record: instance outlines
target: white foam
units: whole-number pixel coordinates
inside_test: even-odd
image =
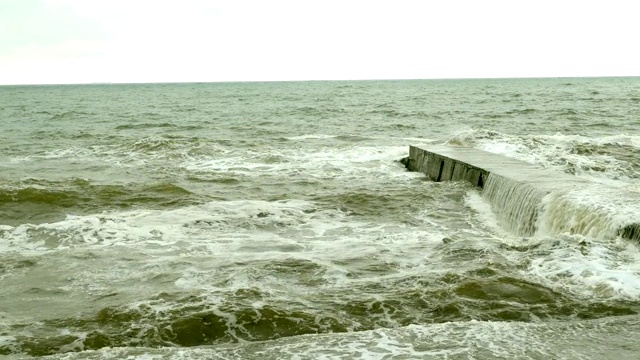
[[[171,160],[187,158],[192,158],[191,152],[198,153],[204,147],[198,143],[179,143],[163,137],[152,136],[135,140],[131,142],[114,145],[92,145],[85,147],[74,146],[66,148],[52,149],[25,156],[17,156],[7,159],[12,163],[19,163],[58,160],[74,161],[74,163],[83,162],[93,164],[102,163],[121,168],[141,167],[158,160]],[[209,144],[205,147],[207,153],[223,154],[232,150],[215,144]]]
[[[220,294],[241,289],[256,289],[271,296],[269,301],[304,302],[310,294],[307,285],[298,285],[299,278],[294,275],[290,278],[270,275],[264,264],[294,261],[317,264],[318,270],[314,278],[322,281],[315,287],[319,290],[353,286],[354,281],[377,281],[376,273],[371,274],[371,280],[361,275],[354,279],[351,273],[360,267],[351,260],[362,262],[363,269],[375,262],[391,262],[397,269],[396,276],[409,275],[419,267],[429,272],[438,267],[438,259],[430,259],[428,255],[435,246],[441,244],[442,234],[434,230],[413,228],[393,223],[370,223],[334,209],[318,209],[313,202],[292,200],[275,202],[257,201],[222,201],[168,211],[142,210],[70,217],[58,223],[7,227],[8,232],[0,236],[0,244],[7,245],[11,251],[36,256],[60,252],[39,262],[38,267],[27,275],[37,277],[46,271],[45,262],[96,253],[89,262],[74,260],[65,270],[70,293],[92,298],[118,291],[118,301],[123,301],[130,292],[134,299],[147,298],[161,291],[202,294],[211,307],[220,300]],[[144,305],[160,312],[174,305],[145,299]],[[43,236],[51,239],[40,240]]]
[[[539,220],[539,229],[541,234],[558,234],[563,233],[578,234],[601,239],[612,238],[618,235],[617,231],[628,225],[640,222],[640,209],[630,192],[623,188],[614,188],[597,185],[572,190],[567,192],[549,194],[543,201],[543,211]],[[636,194],[635,198],[640,199]]]
[[[493,211],[491,204],[486,198],[482,196],[482,193],[474,189],[469,191],[465,195],[464,204],[474,210],[477,223],[484,225],[492,232],[500,235],[501,236],[508,236],[509,234],[500,224],[498,219]],[[472,222],[474,225],[476,222]]]
[[[318,134],[306,134],[304,135],[295,136],[291,137],[287,137],[287,139],[292,140],[298,140],[317,139],[323,139],[336,138],[337,136],[338,135]]]
[[[629,146],[640,150],[640,136],[623,134],[623,135],[587,137],[580,135],[565,135],[560,133],[552,135],[512,135],[493,131],[479,130],[470,130],[455,135],[446,142],[451,145],[474,147],[486,151],[503,155],[530,163],[548,167],[554,167],[561,171],[568,171],[574,173],[578,176],[613,186],[622,183],[629,183],[629,177],[634,178],[640,177],[636,170],[631,169],[631,164],[624,160],[618,159],[610,155],[596,152],[583,154],[575,151],[576,146],[598,147],[617,146]]]
[[[343,267],[338,263],[354,259],[376,259],[397,264],[398,271],[411,271],[419,266],[436,267],[437,259],[424,260],[432,248],[440,244],[444,234],[434,229],[420,229],[394,223],[372,223],[356,218],[336,209],[318,209],[313,202],[298,200],[268,202],[243,200],[245,201],[220,201],[173,210],[141,210],[69,217],[59,222],[39,225],[27,224],[15,227],[5,226],[0,234],[0,249],[34,257],[61,251],[61,256],[78,255],[99,250],[100,260],[95,259],[92,269],[84,269],[81,262],[69,270],[68,278],[74,285],[73,291],[82,289],[95,294],[107,293],[114,284],[138,279],[143,280],[172,272],[173,284],[177,289],[213,293],[222,289],[237,289],[258,287],[267,293],[280,287],[279,279],[267,279],[263,277],[257,283],[255,270],[249,265],[295,259],[317,263],[327,286],[340,286],[351,283],[350,272],[355,266]],[[122,256],[145,259],[139,262],[123,262]],[[289,295],[295,290],[294,284],[288,284]]]
[[[549,252],[542,256],[531,257],[526,275],[557,291],[567,292],[591,301],[595,299],[625,299],[634,300],[640,296],[640,254],[635,246],[626,241],[618,239],[607,242],[597,242],[581,236],[561,236],[557,242],[552,239],[545,239],[547,246],[554,244]]]
[[[215,229],[228,231],[232,233],[243,232],[251,232],[253,227],[275,227],[303,222],[305,218],[311,218],[303,211],[314,209],[314,205],[308,202],[296,200],[271,202],[263,201],[231,201],[213,202],[201,205],[165,211],[159,210],[140,210],[79,216],[68,215],[64,221],[36,225],[32,224],[25,224],[15,227],[3,226],[0,235],[0,248],[6,251],[18,251],[24,253],[46,252],[80,246],[97,247],[119,245],[158,244],[164,246],[170,246],[187,237],[195,243],[210,230]],[[205,233],[200,233],[197,226],[187,226],[201,221]],[[262,219],[260,213],[269,214]]]
[[[11,345],[16,342],[16,338],[12,336],[0,335],[0,346],[7,346]]]
[[[403,137],[399,139],[410,142],[411,145],[418,146],[422,145],[433,144],[437,142],[438,140],[433,138],[429,138],[411,137]]]
[[[525,245],[531,249],[540,248],[529,253],[503,253],[515,263],[522,262],[528,265],[522,276],[561,292],[566,292],[589,299],[637,299],[640,295],[640,250],[631,242],[617,237],[617,231],[632,220],[640,218],[640,209],[625,198],[625,193],[615,189],[594,186],[563,193],[553,193],[544,197],[538,221],[538,230],[534,238],[524,239],[513,238],[502,233],[500,241],[517,246]],[[471,203],[480,212],[489,210],[482,203],[469,196]],[[495,226],[495,220],[490,217],[481,220],[490,227]]]
[[[572,294],[590,301],[604,301],[608,299],[626,299],[633,300],[640,297],[640,251],[634,243],[617,237],[617,230],[632,219],[640,219],[640,209],[633,203],[625,202],[625,194],[617,189],[608,189],[598,185],[591,188],[582,188],[566,193],[552,194],[543,198],[537,232],[532,238],[520,238],[504,231],[487,200],[472,190],[466,194],[465,203],[477,212],[476,219],[499,237],[493,237],[494,241],[506,244],[510,247],[531,249],[527,251],[500,251],[501,255],[506,257],[510,263],[524,265],[525,270],[521,272],[523,278],[536,282],[562,293]]]
[[[537,230],[535,234],[528,234],[531,238],[521,239],[495,229],[498,223],[503,228],[509,228],[509,224],[493,217],[495,206],[490,207],[475,195],[467,194],[466,203],[480,213],[485,212],[477,218],[501,237],[498,241],[514,246],[525,246],[532,249],[539,248],[530,252],[503,253],[515,263],[528,263],[527,270],[522,273],[523,277],[535,281],[560,292],[573,294],[588,299],[637,299],[640,295],[640,251],[633,243],[617,237],[618,230],[632,222],[640,220],[640,211],[635,202],[630,202],[626,193],[617,188],[608,188],[595,184],[591,187],[585,187],[565,192],[552,193],[543,197],[538,206],[538,198],[530,201],[530,207],[538,212]],[[515,207],[509,213],[514,216],[522,212]],[[516,235],[521,234],[516,230],[512,230]]]
[[[407,155],[407,146],[350,146],[348,147],[323,147],[312,152],[299,149],[263,149],[259,152],[254,152],[227,154],[222,157],[204,157],[188,159],[180,165],[187,170],[199,173],[205,172],[222,173],[232,176],[262,177],[267,176],[287,176],[295,178],[314,179],[348,179],[347,183],[355,180],[359,185],[364,182],[371,183],[373,179],[377,181],[396,181],[403,178],[408,179],[416,177],[416,174],[400,170],[402,166],[397,161]],[[279,162],[265,161],[272,158],[280,158]]]

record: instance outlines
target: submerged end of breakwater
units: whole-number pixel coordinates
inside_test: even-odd
[[[462,148],[439,145],[423,149],[410,145],[409,156],[400,160],[408,170],[423,173],[433,181],[465,181],[482,188],[483,196],[488,199],[501,223],[509,230],[521,236],[533,236],[542,226],[549,230],[593,236],[619,236],[623,238],[640,242],[640,219],[626,219],[622,225],[612,222],[615,217],[603,212],[598,206],[590,210],[588,204],[577,204],[567,207],[562,195],[573,190],[594,186],[591,182],[565,173],[544,168],[500,155],[472,148]],[[544,205],[542,200],[551,193],[554,199]],[[569,217],[573,220],[562,222],[556,220]],[[557,211],[570,212],[575,211],[574,214],[558,214]],[[584,221],[574,221],[579,216],[585,217]],[[554,201],[563,203],[554,209]],[[547,219],[541,218],[543,212],[547,212]],[[627,199],[633,202],[640,199]]]

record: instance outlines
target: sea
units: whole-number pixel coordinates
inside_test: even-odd
[[[376,81],[338,81],[0,86],[0,357],[18,359],[640,359],[640,245],[613,233],[572,231],[569,226],[537,230],[527,237],[510,231],[481,189],[464,182],[432,182],[423,174],[406,170],[399,160],[409,155],[409,146],[443,145],[481,149],[583,179],[595,185],[570,196],[614,213],[621,198],[640,193],[640,77],[609,78],[479,79]],[[581,223],[589,215],[566,206],[553,216],[557,221]],[[640,204],[625,208],[628,219],[640,219]]]

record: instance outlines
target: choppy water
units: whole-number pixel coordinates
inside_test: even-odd
[[[465,183],[432,183],[421,174],[407,172],[398,161],[408,154],[408,145],[448,144],[474,147],[557,169],[602,185],[603,189],[640,192],[640,78],[548,79],[118,85],[0,87],[0,355],[69,359],[282,358],[616,359],[637,357],[640,347],[633,339],[640,334],[640,248],[616,236],[582,235],[563,230],[562,226],[527,237],[515,235],[502,226],[479,190]],[[571,194],[579,200],[614,208],[616,198],[585,192]],[[574,221],[577,215],[566,212],[558,221]],[[628,216],[639,216],[640,207],[628,209]]]

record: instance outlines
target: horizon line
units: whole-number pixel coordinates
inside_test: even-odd
[[[138,82],[108,82],[104,81],[88,82],[66,83],[22,83],[0,84],[0,87],[9,86],[44,86],[87,85],[150,85],[154,84],[158,85],[167,84],[217,84],[246,83],[274,83],[297,82],[356,82],[379,81],[413,81],[466,80],[514,80],[537,79],[590,79],[613,78],[635,78],[640,77],[640,75],[631,75],[627,76],[614,75],[610,76],[530,76],[508,77],[453,77],[431,78],[382,78],[360,79],[304,79],[300,80],[296,79],[292,80],[232,80],[210,81],[160,81]]]

